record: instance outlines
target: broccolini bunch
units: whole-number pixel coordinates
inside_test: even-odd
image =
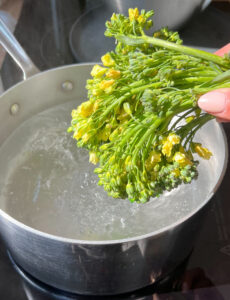
[[[197,105],[198,98],[206,92],[219,88],[230,87],[230,56],[222,58],[206,52],[183,46],[177,32],[171,32],[166,27],[155,33],[153,37],[147,36],[144,31],[152,26],[151,18],[154,12],[135,9],[129,9],[129,17],[119,14],[113,14],[110,21],[106,22],[105,36],[116,38],[117,45],[114,51],[105,54],[102,58],[102,65],[95,65],[91,72],[92,78],[87,81],[88,101],[82,103],[77,109],[72,111],[72,122],[69,131],[73,133],[73,138],[77,140],[77,146],[89,149],[89,161],[95,164],[99,164],[95,170],[99,178],[99,185],[103,185],[108,194],[116,198],[128,198],[131,202],[135,201],[144,203],[151,197],[155,197],[178,186],[182,183],[190,183],[197,175],[197,162],[194,157],[194,153],[205,159],[209,159],[212,153],[198,142],[194,141],[194,135],[212,116],[201,112]]]

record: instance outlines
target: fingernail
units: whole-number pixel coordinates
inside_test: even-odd
[[[226,94],[218,91],[212,91],[200,97],[199,101],[198,99],[198,104],[200,108],[210,113],[220,113],[224,111],[226,107],[226,101],[227,99]]]

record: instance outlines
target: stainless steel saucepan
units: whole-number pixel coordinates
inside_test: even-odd
[[[137,7],[140,11],[141,9],[150,10],[154,10],[155,13],[154,18],[154,30],[157,30],[161,28],[166,26],[173,30],[177,30],[183,26],[190,20],[193,16],[202,11],[210,4],[211,0],[192,0],[194,1],[186,0],[173,0],[175,1],[167,0],[131,0],[102,0],[103,4],[112,11],[120,13],[126,15],[129,8],[133,8]]]
[[[219,185],[225,172],[227,157],[227,146],[222,128],[216,121],[211,121],[198,134],[197,139],[202,142],[214,153],[210,161],[201,162],[198,179],[191,184],[183,186],[145,204],[132,204],[126,200],[109,198],[101,187],[97,186],[97,179],[93,173],[93,168],[88,162],[88,155],[86,151],[77,148],[74,141],[66,131],[70,123],[70,111],[86,99],[85,83],[90,76],[92,64],[78,64],[53,69],[40,73],[1,21],[0,26],[0,39],[2,44],[11,55],[24,72],[25,80],[5,92],[0,99],[0,232],[12,256],[18,265],[34,277],[52,286],[68,291],[84,294],[107,295],[122,293],[135,290],[148,285],[167,275],[188,256],[192,249],[206,207]]]

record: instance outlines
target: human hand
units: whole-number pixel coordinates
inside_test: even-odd
[[[225,88],[223,89],[218,89],[214,91],[209,92],[201,96],[199,100],[198,101],[198,106],[203,110],[210,114],[216,116],[218,121],[221,122],[230,122],[230,88]],[[218,50],[215,54],[221,56],[222,56],[226,53],[230,52],[230,43],[224,47]]]

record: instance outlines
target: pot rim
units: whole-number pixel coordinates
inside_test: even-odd
[[[64,237],[44,232],[29,226],[17,220],[0,208],[0,216],[14,225],[20,228],[33,234],[41,236],[41,237],[61,242],[68,244],[74,244],[93,245],[97,246],[102,245],[123,244],[122,243],[134,242],[152,237],[157,236],[161,234],[178,226],[190,218],[203,208],[209,201],[218,189],[224,177],[227,168],[228,158],[228,145],[226,135],[223,128],[222,124],[216,124],[220,128],[224,141],[224,161],[223,166],[220,177],[218,179],[213,189],[207,197],[205,201],[202,202],[200,206],[196,207],[196,209],[177,221],[169,225],[155,231],[146,234],[140,235],[134,237],[121,239],[111,240],[83,240]],[[51,69],[35,74],[25,81],[20,82],[13,86],[2,94],[0,98],[6,95],[10,91],[16,88],[21,85],[25,82],[29,81],[35,77],[40,76],[46,73],[68,68],[73,68],[79,66],[92,66],[96,63],[79,63],[77,64],[72,64]]]

